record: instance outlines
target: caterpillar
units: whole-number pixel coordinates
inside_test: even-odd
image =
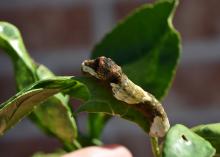
[[[145,117],[149,119],[150,123],[149,135],[153,137],[164,137],[170,126],[166,113],[163,108],[160,102],[151,94],[146,91],[145,91],[139,86],[133,83],[123,72],[120,66],[117,65],[112,59],[102,56],[95,59],[91,59],[83,61],[81,67],[82,71],[100,80],[101,81],[105,81],[111,85],[113,95],[117,100],[122,101],[133,107],[137,110],[144,114]]]

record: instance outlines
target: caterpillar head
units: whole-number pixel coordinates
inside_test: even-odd
[[[107,58],[103,56],[102,56],[92,60],[85,60],[82,64],[82,71],[96,77],[96,78],[104,81],[108,81],[112,83],[117,83],[121,80],[122,72],[121,67],[119,66],[113,61],[109,58]]]

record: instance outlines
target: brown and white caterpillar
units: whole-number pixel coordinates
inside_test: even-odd
[[[82,71],[89,74],[102,81],[105,81],[109,83],[112,88],[112,91],[115,98],[128,104],[129,105],[131,105],[140,112],[147,118],[150,120],[150,126],[149,135],[153,137],[164,137],[170,126],[169,121],[165,112],[162,106],[158,100],[151,94],[145,91],[140,87],[132,82],[122,71],[121,67],[119,66],[113,61],[109,58],[103,56],[101,57],[96,58],[98,59],[90,60],[85,60],[82,64]]]

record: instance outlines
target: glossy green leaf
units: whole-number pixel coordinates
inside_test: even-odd
[[[66,149],[71,150],[72,144],[74,144],[70,141],[74,139],[77,137],[77,127],[72,113],[71,108],[69,105],[69,96],[61,93],[58,93],[44,102],[38,107],[37,107],[31,115],[32,120],[35,121],[37,125],[48,133],[57,137],[63,141],[65,145]],[[55,77],[54,76],[54,74],[48,70],[45,66],[41,65],[39,65],[36,70],[37,78],[40,80],[42,80]]]
[[[196,134],[186,127],[182,125],[178,124],[177,124],[170,129],[165,138],[163,146],[162,157],[211,157],[215,154],[215,150],[210,143],[200,136]]]
[[[104,113],[89,113],[88,116],[88,121],[89,137],[93,139],[100,139],[101,137],[101,135],[105,126],[106,122],[111,118],[111,116]]]
[[[142,87],[146,90],[153,94],[157,99],[161,99],[166,92],[174,75],[179,56],[180,50],[180,37],[178,33],[174,28],[172,24],[172,19],[174,11],[177,5],[178,0],[161,0],[153,4],[148,4],[144,5],[137,9],[126,18],[122,21],[108,34],[104,38],[94,49],[92,55],[92,59],[103,55],[111,58],[118,64],[122,66],[123,70],[131,80]]]
[[[0,135],[3,135],[6,131],[12,127],[32,111],[36,107],[40,105],[45,105],[40,103],[45,101],[52,96],[60,92],[68,93],[72,96],[79,99],[86,98],[85,93],[88,97],[87,91],[87,87],[83,84],[77,81],[72,77],[53,77],[55,78],[46,79],[35,83],[27,88],[26,88],[21,91],[4,103],[0,105]],[[59,135],[65,139],[64,142],[66,149],[76,149],[81,147],[77,140],[75,136],[73,138],[74,133],[72,129],[69,129],[62,125],[66,125],[71,128],[76,127],[74,126],[71,127],[67,125],[73,125],[67,123],[61,118],[71,116],[66,108],[62,108],[64,109],[58,112],[50,109],[47,114],[48,114],[48,118],[53,116],[56,112],[58,116],[61,116],[59,121],[53,122],[58,125],[56,127],[60,130]],[[82,95],[79,95],[79,91],[81,91]],[[58,114],[61,112],[63,115]],[[46,118],[45,121],[49,121]],[[48,124],[49,127],[52,124]],[[52,113],[52,116],[49,114]],[[59,130],[54,130],[57,131]]]
[[[76,91],[81,85],[71,77],[57,77],[53,79],[49,79],[37,82],[29,87],[24,89],[11,98],[0,106],[0,115],[1,125],[0,133],[2,134],[16,123],[26,115],[30,113],[34,108],[37,104],[38,105],[50,97],[62,91],[64,91],[70,88],[72,92]],[[62,110],[63,114],[65,114],[65,110]],[[71,138],[68,140],[72,140]],[[49,111],[52,112],[54,111]]]
[[[14,67],[17,85],[18,90],[20,90],[26,86],[32,84],[36,79],[35,70],[36,66],[35,65],[28,54],[22,40],[19,30],[14,26],[13,25],[6,22],[0,22],[0,48],[4,50],[10,57],[12,60],[13,65]]]
[[[220,123],[216,123],[214,124],[210,124],[195,126],[197,127],[192,128],[192,132],[193,130],[194,132],[202,137],[211,143],[214,148],[215,146],[216,152],[216,153],[220,155]]]
[[[78,112],[85,111],[95,113],[100,112],[115,116],[118,116],[136,123],[141,127],[147,132],[149,131],[149,124],[148,119],[144,116],[142,112],[138,111],[131,106],[114,98],[111,91],[107,85],[93,78],[85,77],[55,77],[43,80],[37,82],[31,86],[24,89],[13,97],[0,106],[0,133],[2,134],[10,128],[20,120],[34,109],[34,107],[46,100],[53,95],[62,92],[67,94],[76,99],[83,100],[84,103],[78,108]],[[61,111],[65,114],[65,109]]]
[[[164,96],[168,89],[174,76],[180,53],[180,37],[178,32],[174,28],[172,24],[172,18],[178,2],[177,0],[160,0],[154,4],[146,4],[137,9],[121,22],[109,33],[102,40],[92,51],[92,59],[102,55],[111,58],[122,67],[127,76],[135,83],[154,95],[157,99],[161,100]],[[98,119],[102,124],[97,125],[104,127],[105,121],[100,119],[100,115],[97,115],[96,119],[94,115],[92,115],[89,126],[94,126]],[[101,132],[98,130],[92,132]]]
[[[96,113],[100,113],[98,112],[109,114],[107,115],[117,116],[128,120],[133,122],[137,124],[144,130],[148,133],[149,131],[149,120],[144,114],[133,107],[132,106],[125,103],[114,98],[111,90],[108,84],[103,84],[103,82],[98,81],[94,78],[80,77],[75,78],[75,79],[87,86],[89,92],[85,92],[85,95],[88,95],[88,98],[86,102],[81,105],[80,106],[77,111],[80,112],[87,111],[85,112]],[[97,124],[94,123],[94,128],[96,127],[100,129],[99,123]],[[96,133],[100,133],[98,129]]]
[[[14,68],[17,87],[18,91],[19,91],[37,81],[40,80],[52,77],[54,76],[52,72],[50,72],[47,68],[42,65],[36,64],[30,57],[25,47],[20,33],[18,29],[13,25],[6,22],[0,22],[0,47],[11,57]],[[71,109],[68,104],[68,97],[62,94],[57,94],[49,99],[40,106],[37,107],[31,115],[31,119],[41,128],[48,133],[53,135],[57,137],[65,143],[65,145],[71,149],[72,142],[68,143],[77,137],[77,130],[76,126],[75,121],[71,112]]]

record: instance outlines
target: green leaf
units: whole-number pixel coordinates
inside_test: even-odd
[[[179,56],[180,50],[180,37],[178,33],[174,28],[172,24],[172,19],[174,11],[177,5],[177,0],[162,0],[153,4],[148,4],[144,5],[137,9],[132,13],[126,19],[122,21],[108,34],[104,38],[94,49],[92,55],[92,59],[103,55],[111,58],[118,64],[122,66],[123,70],[130,79],[140,86],[154,95],[157,99],[161,99],[166,92],[174,75]]]
[[[25,47],[20,33],[18,29],[13,25],[6,22],[0,22],[0,47],[11,57],[14,68],[17,87],[18,91],[19,91],[37,81],[40,80],[52,77],[54,76],[52,72],[50,72],[47,68],[42,65],[39,65],[34,62],[29,55]],[[72,141],[76,138],[77,134],[77,130],[74,118],[72,114],[71,109],[68,104],[68,97],[60,93],[52,97],[45,102],[41,105],[37,107],[31,115],[31,119],[42,129],[46,132],[57,137],[64,142],[65,146],[71,149]]]
[[[129,106],[126,103],[119,101],[112,96],[111,89],[110,91],[104,83],[104,85],[100,82],[93,78],[83,77],[54,77],[52,78],[43,80],[35,83],[29,87],[24,89],[4,103],[0,107],[0,134],[2,134],[10,128],[25,116],[33,110],[36,105],[38,105],[53,95],[62,92],[70,95],[70,96],[84,101],[84,103],[78,108],[78,112],[83,111],[86,107],[86,111],[93,112],[97,113],[98,112],[106,113],[110,115],[118,116],[132,121],[136,123],[141,126],[144,130],[149,131],[149,126],[148,122],[146,118],[143,114]],[[145,121],[142,120],[145,119]]]
[[[35,72],[34,72],[36,67],[28,54],[22,40],[19,30],[14,26],[13,25],[6,22],[0,22],[0,48],[2,49],[9,55],[12,60],[13,65],[14,67],[17,85],[18,90],[20,90],[26,86],[32,84],[35,80],[36,79]]]
[[[147,4],[142,6],[134,11],[126,18],[122,21],[109,33],[102,40],[92,51],[92,59],[103,55],[112,58],[116,63],[120,65],[127,76],[135,83],[154,95],[159,101],[163,98],[168,90],[174,76],[180,53],[180,36],[173,26],[172,21],[173,14],[178,2],[177,0],[161,0],[153,4]],[[104,116],[97,115],[96,119],[94,115],[92,115],[89,126],[93,126],[96,124],[100,126],[99,128],[104,128],[107,118]],[[98,128],[97,130],[92,132],[102,132]],[[100,120],[101,116],[106,120]],[[97,120],[101,123],[97,124]],[[94,130],[92,127],[90,130]]]
[[[177,124],[170,129],[166,136],[163,146],[162,157],[207,157],[211,157],[215,154],[215,150],[210,143],[198,135],[196,134],[186,127],[182,125],[178,124]]]
[[[215,146],[216,152],[216,153],[220,155],[220,123],[214,123],[216,124],[212,124],[200,125],[192,128],[192,132],[193,130],[194,132],[202,137],[211,143],[214,148]]]
[[[69,96],[61,93],[58,93],[44,102],[38,107],[37,107],[31,115],[32,120],[36,122],[36,124],[46,132],[57,137],[61,140],[62,140],[67,150],[72,150],[72,141],[77,138],[77,128],[76,123],[74,119],[73,114],[69,105]],[[38,80],[43,80],[51,78],[53,78],[55,75],[51,72],[45,66],[41,65],[39,65],[36,71],[37,76]]]
[[[60,157],[65,154],[66,154],[66,152],[62,150],[58,150],[52,153],[47,154],[42,152],[38,152],[32,155],[32,157]]]
[[[95,138],[97,139],[101,138],[101,135],[104,128],[105,124],[111,117],[112,116],[107,115],[104,113],[89,113],[88,118],[88,123],[89,127],[88,125],[89,131],[89,137],[93,139]]]
[[[29,87],[24,89],[11,98],[0,106],[0,111],[1,128],[0,130],[2,135],[6,130],[10,128],[22,118],[33,110],[35,106],[49,98],[51,96],[71,86],[76,86],[77,82],[73,80],[68,77],[58,77],[60,78],[46,80],[38,82]]]
[[[39,152],[35,154],[31,157],[60,157],[66,153],[51,153],[47,154]]]
[[[76,80],[84,84],[84,85],[89,89],[84,91],[90,91],[86,93],[84,94],[89,96],[86,102],[79,107],[77,111],[80,112],[87,111],[85,112],[95,113],[99,113],[99,112],[114,116],[117,116],[126,119],[135,123],[139,125],[142,129],[148,133],[150,125],[149,120],[144,114],[144,113],[137,110],[131,105],[129,105],[121,101],[119,101],[113,96],[112,91],[108,88],[111,88],[106,84],[93,78],[81,77],[77,77]],[[95,128],[96,127],[100,129],[99,122],[98,124],[94,123],[96,125],[92,126]],[[97,130],[97,131],[99,134],[99,130]],[[103,124],[102,121],[101,124]]]

